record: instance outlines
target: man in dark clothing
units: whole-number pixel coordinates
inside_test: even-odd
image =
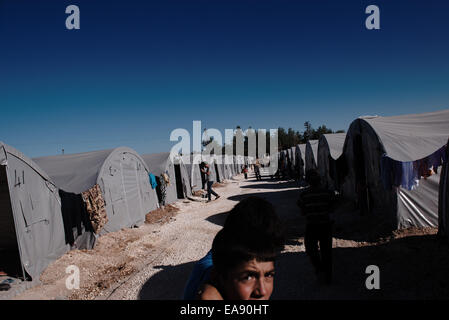
[[[207,186],[208,197],[208,201],[206,202],[210,202],[211,200],[211,194],[213,194],[216,198],[214,199],[218,199],[220,196],[212,189],[213,181],[210,180],[210,168],[208,164],[204,162],[202,162],[202,167],[201,171],[204,175]]]
[[[309,170],[306,175],[306,179],[310,186],[300,194],[299,198],[297,203],[301,210],[302,214],[306,216],[306,223],[305,244],[306,252],[310,259],[314,267],[318,278],[324,277],[326,283],[330,284],[332,280],[332,222],[329,215],[333,209],[335,198],[334,193],[321,187],[320,177],[316,170]],[[320,249],[318,251],[318,243]]]

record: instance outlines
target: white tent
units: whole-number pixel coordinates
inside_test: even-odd
[[[223,164],[223,158],[222,156],[214,155],[212,157],[211,155],[212,162],[211,169],[214,169],[215,171],[216,182],[223,182],[225,178]]]
[[[156,178],[158,182],[158,187],[156,188],[160,204],[171,204],[175,202],[179,199],[183,199],[186,195],[184,189],[187,189],[186,185],[190,185],[190,181],[188,179],[187,169],[181,171],[181,168],[179,164],[175,165],[174,161],[170,157],[170,152],[161,152],[163,153],[145,154],[142,157],[150,171]],[[165,203],[162,202],[161,193],[161,184],[163,179],[162,174],[165,174],[168,179],[166,186]]]
[[[232,157],[228,156],[229,155],[224,155],[223,158],[223,168],[225,179],[232,179],[232,178],[234,175],[232,167]]]
[[[149,170],[145,162],[137,152],[127,147],[120,147],[114,149],[72,154],[43,157],[33,159],[39,166],[45,170],[55,183],[57,187],[65,191],[78,194],[92,188],[96,183],[100,186],[105,203],[108,221],[100,233],[114,232],[126,227],[138,226],[144,223],[146,214],[158,208],[156,192],[151,188],[149,180]]]
[[[324,186],[330,190],[338,190],[339,181],[338,177],[337,166],[337,159],[342,155],[343,151],[344,144],[346,136],[346,133],[337,133],[335,134],[325,134],[320,137],[318,145],[317,156],[317,169],[322,179]]]
[[[178,186],[177,188],[182,188],[183,192],[182,197],[183,198],[191,197],[192,195],[191,183],[190,178],[189,171],[182,157],[178,155],[176,155],[173,160],[174,164],[176,182]]]
[[[438,225],[438,198],[441,164],[448,160],[443,158],[449,135],[449,109],[437,112],[388,117],[362,117],[352,122],[348,131],[343,152],[348,170],[342,191],[346,197],[357,201],[362,211],[384,213],[393,219],[392,223],[398,228],[414,226],[423,227],[434,227]],[[427,178],[423,178],[423,174],[427,175],[429,169],[436,170],[439,174],[434,174]]]
[[[197,191],[201,190],[203,186],[200,169],[199,165],[201,162],[201,155],[199,154],[191,154],[189,155],[183,155],[182,157],[190,179],[190,182],[191,190],[196,191]]]
[[[310,140],[306,142],[305,151],[305,172],[312,169],[317,169],[317,162],[318,144],[318,140]]]
[[[24,278],[26,278],[25,271],[34,280],[39,281],[39,277],[42,272],[49,264],[57,259],[71,248],[65,242],[65,236],[58,190],[49,176],[33,161],[17,150],[1,142],[0,143],[0,264],[6,263],[7,252],[12,252],[20,258],[20,267]]]
[[[305,149],[305,144],[298,144],[295,148],[295,170],[299,178],[299,180],[302,180],[304,177],[304,167],[305,161],[304,163]]]

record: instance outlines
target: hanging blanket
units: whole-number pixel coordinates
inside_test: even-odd
[[[381,159],[381,177],[384,187],[389,191],[393,186],[398,187],[400,186],[408,190],[412,190],[418,186],[420,178],[426,178],[432,175],[438,173],[438,167],[447,162],[447,152],[446,154],[447,145],[445,145],[427,157],[415,161],[403,162],[391,159],[385,153]]]
[[[97,183],[95,186],[84,192],[82,192],[82,197],[84,202],[86,206],[86,209],[89,215],[90,220],[95,233],[98,234],[104,226],[108,221],[105,205],[104,199],[99,185]]]

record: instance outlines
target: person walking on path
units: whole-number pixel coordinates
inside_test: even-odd
[[[332,222],[329,215],[333,208],[335,201],[335,195],[330,191],[322,187],[320,176],[316,170],[309,170],[306,174],[306,179],[310,186],[300,194],[297,204],[300,207],[302,214],[306,216],[306,229],[304,241],[307,255],[308,255],[314,267],[316,275],[320,281],[324,280],[326,284],[330,284],[332,280]]]
[[[215,197],[215,200],[221,197],[212,189],[213,181],[210,180],[210,168],[208,163],[203,162],[201,167],[201,171],[204,175],[206,184],[207,184],[208,199],[207,202],[210,202],[211,200],[211,195],[212,193]]]

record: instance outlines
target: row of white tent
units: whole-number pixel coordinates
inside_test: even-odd
[[[157,176],[164,172],[170,177],[165,204],[190,195],[203,187],[198,162],[205,161],[211,165],[212,179],[218,181],[231,178],[241,172],[242,166],[251,164],[255,160],[248,157],[187,155],[175,157],[171,162],[169,153],[146,155],[140,155],[130,148],[122,147],[116,149],[30,159],[17,150],[0,142],[0,249],[14,247],[19,251],[23,271],[36,280],[47,265],[71,249],[65,239],[59,190],[76,194],[88,190],[98,183],[104,197],[108,221],[99,235],[144,223],[146,214],[160,207],[157,191],[151,187],[149,179],[150,172]],[[272,155],[272,159],[282,159],[285,167],[287,155],[292,169],[301,177],[308,169],[317,168],[328,188],[339,191],[345,198],[365,203],[370,211],[381,212],[395,221],[397,228],[414,226],[421,227],[439,227],[441,234],[448,235],[449,225],[448,167],[449,109],[432,113],[387,117],[364,117],[354,120],[345,134],[335,134],[323,135],[319,141],[312,141],[281,152],[277,155]],[[432,168],[436,173],[427,178],[416,176],[417,170],[421,172]]]
[[[448,167],[449,109],[435,112],[386,117],[376,116],[360,117],[351,123],[346,134],[323,134],[319,139],[279,152],[279,162],[286,170],[289,162],[291,171],[301,179],[309,169],[316,169],[320,174],[324,186],[331,190],[338,191],[344,199],[356,202],[361,209],[390,219],[395,228],[420,227],[438,227],[441,235],[449,235],[449,173]],[[430,169],[432,174],[428,176]]]
[[[193,192],[203,188],[199,165],[203,160],[211,165],[211,180],[218,182],[229,179],[240,173],[243,165],[249,162],[247,157],[226,156],[221,159],[217,156],[190,155],[170,157],[170,153],[140,155],[133,149],[125,147],[99,151],[43,157],[31,159],[12,147],[0,142],[0,249],[10,249],[17,250],[20,258],[23,276],[29,275],[34,281],[48,265],[73,247],[66,240],[62,209],[64,205],[61,200],[60,191],[73,194],[79,194],[88,190],[98,184],[101,190],[105,205],[107,217],[107,222],[97,235],[90,233],[90,240],[86,241],[85,234],[81,237],[74,228],[75,244],[78,248],[93,248],[96,237],[107,233],[142,225],[147,214],[161,206],[157,188],[152,188],[149,176],[151,172],[160,181],[163,172],[169,179],[166,189],[165,204],[170,204],[181,199],[191,197]]]

